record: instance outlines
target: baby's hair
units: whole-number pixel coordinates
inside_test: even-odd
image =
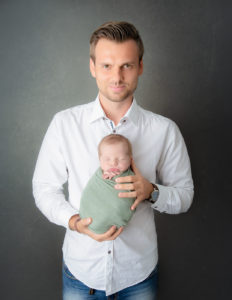
[[[98,153],[100,158],[101,150],[100,152],[102,144],[106,144],[111,145],[116,144],[120,142],[126,144],[128,149],[128,153],[131,157],[132,155],[132,147],[130,141],[125,137],[119,134],[112,134],[105,136],[100,142],[98,146]]]

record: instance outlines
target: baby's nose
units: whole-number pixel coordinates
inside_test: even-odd
[[[116,160],[113,160],[112,164],[114,165],[112,166],[117,166],[118,164],[118,160],[114,159]]]

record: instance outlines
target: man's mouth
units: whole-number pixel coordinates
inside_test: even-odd
[[[123,89],[124,91],[125,85],[121,85],[119,86],[110,86],[111,90],[115,92],[121,92]]]

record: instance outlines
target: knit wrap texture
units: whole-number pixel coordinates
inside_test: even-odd
[[[118,190],[114,188],[115,184],[116,184],[115,179],[119,177],[134,175],[133,171],[130,168],[124,172],[116,176],[111,179],[103,179],[102,174],[101,168],[98,168],[88,182],[86,186],[83,191],[80,204],[80,211],[79,213],[81,218],[92,217],[92,223],[87,227],[92,231],[97,234],[101,234],[106,232],[113,224],[118,228],[122,226],[126,226],[130,220],[134,212],[130,209],[132,205],[136,198],[119,198],[118,195],[119,192],[130,192],[126,190]]]

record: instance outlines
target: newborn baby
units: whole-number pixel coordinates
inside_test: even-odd
[[[116,178],[125,176],[134,175],[134,174],[130,168],[132,156],[132,148],[128,139],[121,135],[115,134],[110,134],[102,139],[98,147],[98,151],[100,163],[100,167],[90,179],[82,194],[80,206],[80,217],[83,218],[91,217],[93,222],[89,225],[89,229],[98,234],[106,232],[112,225],[116,225],[118,228],[127,224],[133,215],[133,212],[130,208],[136,198],[119,198],[117,193],[122,192],[114,188]]]
[[[102,171],[102,175],[104,179],[111,179],[117,175],[118,175],[125,171],[130,167],[132,155],[131,146],[124,136],[117,135],[113,134],[106,137],[100,142],[99,147],[99,154],[100,164]]]

